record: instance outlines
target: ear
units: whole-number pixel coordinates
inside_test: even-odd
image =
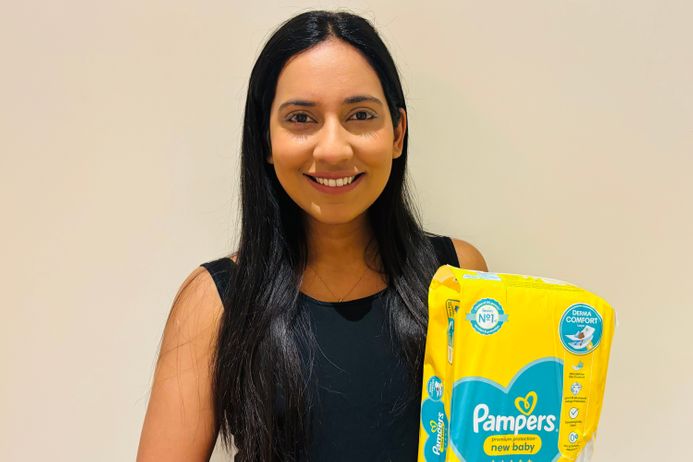
[[[400,115],[400,119],[396,127],[394,127],[393,159],[398,157],[402,154],[404,138],[406,132],[407,126],[407,121],[406,112],[403,108],[399,108]]]

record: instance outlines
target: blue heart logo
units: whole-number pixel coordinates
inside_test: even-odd
[[[538,360],[520,370],[506,388],[486,378],[472,377],[461,379],[454,384],[451,401],[450,447],[462,462],[489,462],[505,457],[531,458],[532,462],[551,462],[559,455],[558,442],[559,422],[562,402],[563,364],[561,360],[552,357]]]

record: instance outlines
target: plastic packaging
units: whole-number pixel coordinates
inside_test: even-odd
[[[590,461],[602,405],[611,343],[615,326],[614,309],[599,296],[564,281],[534,276],[474,271],[443,264],[435,273],[428,291],[429,318],[424,362],[418,461],[523,462]]]

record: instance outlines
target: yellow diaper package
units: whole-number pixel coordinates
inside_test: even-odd
[[[602,406],[611,343],[615,326],[615,313],[611,306],[599,296],[564,281],[533,276],[475,271],[443,264],[436,272],[430,284],[428,296],[429,317],[424,362],[418,461],[502,462],[588,461]]]

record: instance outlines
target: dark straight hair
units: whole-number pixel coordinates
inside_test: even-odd
[[[269,132],[269,116],[280,71],[291,57],[329,39],[343,40],[363,55],[379,76],[394,126],[400,121],[399,107],[407,111],[396,64],[370,21],[349,12],[317,10],[301,13],[281,24],[265,44],[251,72],[245,108],[241,156],[241,229],[236,268],[232,273],[228,292],[222,295],[225,308],[221,321],[212,375],[216,424],[225,446],[237,445],[237,461],[283,461],[306,460],[310,434],[310,412],[314,403],[309,383],[315,342],[305,310],[299,300],[299,289],[307,261],[305,214],[287,194],[277,179],[272,165],[265,161],[271,151]],[[411,379],[411,400],[420,400],[422,367],[427,321],[427,298],[428,284],[438,266],[435,253],[405,184],[408,138],[406,130],[401,155],[393,161],[390,177],[382,193],[366,212],[374,234],[372,244],[380,257],[381,267],[375,269],[383,274],[388,286],[383,297],[392,341],[400,356],[402,367]]]

